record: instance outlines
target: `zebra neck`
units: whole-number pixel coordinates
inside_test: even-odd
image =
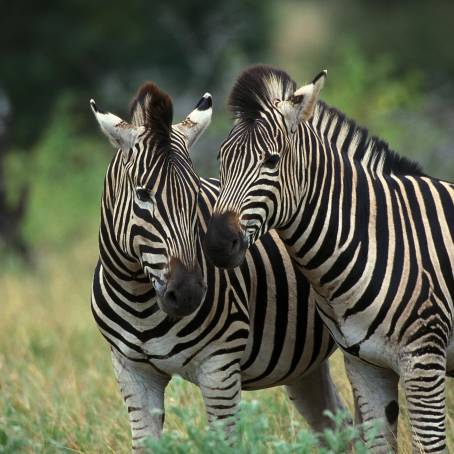
[[[155,290],[148,278],[143,273],[139,262],[131,259],[130,257],[126,256],[116,241],[111,222],[106,222],[103,214],[102,224],[100,230],[99,240],[100,260],[105,278],[105,281],[112,287],[124,293],[131,300],[135,297],[146,294],[150,298],[155,296]]]
[[[131,303],[143,305],[145,303],[155,303],[156,292],[150,281],[143,275],[133,275],[132,277],[120,276],[116,274],[112,274],[112,270],[106,269],[103,264],[102,266],[104,282],[105,287],[110,289],[109,292],[113,299],[117,300],[120,299]]]
[[[299,165],[303,168],[294,175],[302,174],[301,198],[298,203],[295,216],[279,233],[297,264],[317,292],[327,300],[333,300],[351,270],[352,264],[361,255],[368,255],[367,246],[370,230],[375,228],[368,216],[370,202],[367,188],[373,183],[360,164],[356,163],[346,154],[340,153],[329,143],[324,143],[316,133],[309,128],[303,132],[311,135],[300,141],[302,148],[299,155],[303,157]]]
[[[100,261],[106,276],[132,294],[141,293],[148,291],[151,284],[141,272],[141,267],[139,262],[133,257],[125,252],[125,244],[120,244],[118,237],[126,239],[126,235],[122,235],[118,232],[119,226],[115,226],[114,217],[115,204],[125,207],[123,200],[128,200],[128,193],[129,189],[125,182],[124,174],[125,170],[121,158],[121,150],[114,158],[109,166],[105,179],[104,190],[101,203],[101,223],[99,233],[99,239]],[[128,210],[124,209],[123,216],[116,216],[120,220],[119,224],[124,227],[127,223]],[[116,200],[122,196],[122,200]]]

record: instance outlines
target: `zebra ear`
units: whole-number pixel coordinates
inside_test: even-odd
[[[320,92],[324,85],[327,74],[327,70],[324,70],[316,76],[312,82],[299,88],[288,100],[279,103],[279,107],[282,112],[283,113],[289,129],[292,133],[296,131],[299,123],[302,121],[307,121],[311,119],[314,113],[317,102],[319,98]]]
[[[176,129],[182,133],[186,138],[188,148],[192,146],[200,137],[211,122],[212,112],[212,98],[209,93],[205,93],[201,99],[200,99],[195,108],[183,121],[173,126]]]
[[[92,110],[102,131],[113,145],[122,149],[126,157],[128,155],[128,151],[133,147],[139,135],[145,131],[145,127],[141,126],[137,127],[130,124],[113,114],[104,111],[99,108],[98,107],[93,99],[90,99],[90,105]]]

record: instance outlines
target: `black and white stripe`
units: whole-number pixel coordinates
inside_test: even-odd
[[[236,83],[229,101],[236,121],[220,152],[221,192],[207,233],[209,257],[219,266],[240,261],[243,250],[228,254],[229,246],[219,248],[220,233],[226,220],[230,220],[230,230],[250,245],[270,229],[276,228],[300,269],[314,288],[318,310],[337,342],[346,354],[346,363],[356,399],[359,420],[381,419],[388,425],[375,447],[380,452],[396,446],[398,409],[397,386],[399,376],[405,389],[412,429],[414,451],[419,452],[445,452],[445,375],[454,373],[454,343],[452,339],[454,281],[454,185],[425,175],[418,165],[398,156],[382,141],[373,137],[338,111],[317,100],[326,76],[324,71],[311,83],[299,89],[286,73],[263,65],[246,70]]]
[[[324,409],[336,410],[341,404],[330,378],[326,359],[334,349],[334,343],[313,305],[309,305],[310,287],[293,263],[276,233],[267,234],[249,250],[241,267],[231,271],[220,270],[205,259],[202,247],[208,220],[219,192],[218,180],[199,179],[194,170],[187,150],[208,124],[211,113],[211,98],[207,94],[184,122],[171,126],[171,100],[151,83],[142,88],[132,105],[132,124],[99,110],[94,102],[92,106],[102,129],[113,143],[120,147],[108,168],[101,205],[100,258],[94,274],[92,298],[92,312],[102,334],[111,345],[113,364],[130,417],[134,449],[140,450],[140,441],[147,436],[159,436],[164,419],[150,408],[163,409],[164,390],[172,374],[177,373],[200,387],[206,406],[209,421],[236,415],[242,389],[250,390],[288,384],[288,391],[297,408],[317,430],[329,424],[322,415]],[[191,311],[167,305],[166,299],[173,277],[175,265],[184,269],[189,279],[199,266],[206,286],[206,294]],[[183,298],[180,305],[190,304]]]

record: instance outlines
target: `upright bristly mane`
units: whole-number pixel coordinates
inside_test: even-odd
[[[391,150],[386,142],[375,136],[371,136],[366,128],[357,125],[355,121],[345,116],[345,114],[336,109],[329,106],[323,102],[319,100],[314,115],[311,121],[317,131],[331,143],[336,144],[336,148],[344,153],[346,153],[354,159],[361,162],[367,167],[376,173],[403,175],[425,175],[420,164],[405,157],[398,155],[395,151]]]
[[[137,94],[131,103],[130,112],[130,120],[133,125],[138,126],[145,126],[153,137],[158,141],[160,146],[169,145],[171,129],[173,117],[173,105],[170,97],[152,82],[148,82],[141,86]]]
[[[252,122],[260,117],[260,112],[265,110],[269,104],[275,99],[285,99],[292,95],[296,89],[296,84],[286,72],[271,67],[267,65],[256,65],[248,68],[240,75],[233,88],[229,97],[228,105],[235,119]]]
[[[338,150],[349,155],[354,159],[361,162],[367,167],[376,173],[391,174],[424,175],[422,168],[418,163],[401,156],[391,150],[386,142],[374,136],[370,136],[367,129],[359,126],[341,112],[319,101],[311,122],[319,133],[327,140],[336,144]],[[238,78],[231,92],[229,99],[229,107],[235,119],[246,122],[251,123],[260,118],[262,112],[270,108],[274,99],[287,99],[292,96],[296,88],[296,84],[286,72],[264,65],[256,65],[245,70]]]

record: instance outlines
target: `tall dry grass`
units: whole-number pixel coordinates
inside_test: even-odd
[[[0,278],[0,440],[8,437],[8,446],[3,452],[47,453],[64,452],[102,453],[129,453],[129,429],[126,412],[121,401],[111,369],[107,344],[98,332],[92,319],[89,304],[91,276],[96,259],[96,245],[91,241],[83,241],[61,255],[50,255],[42,259],[35,270],[22,269],[20,273],[4,273]],[[292,440],[291,422],[300,418],[288,401],[285,393],[279,389],[244,393],[244,398],[262,400],[269,414],[269,430],[284,440]],[[193,424],[203,427],[206,423],[201,399],[197,388],[178,379],[169,385],[165,405],[194,406],[200,409]],[[341,354],[336,353],[331,360],[333,377],[346,403],[352,408],[351,394],[344,371]],[[454,451],[454,381],[448,383],[448,444]],[[399,432],[402,453],[410,453],[408,424],[405,417],[400,420]],[[169,414],[164,425],[167,430],[182,430],[182,423],[174,414]]]

